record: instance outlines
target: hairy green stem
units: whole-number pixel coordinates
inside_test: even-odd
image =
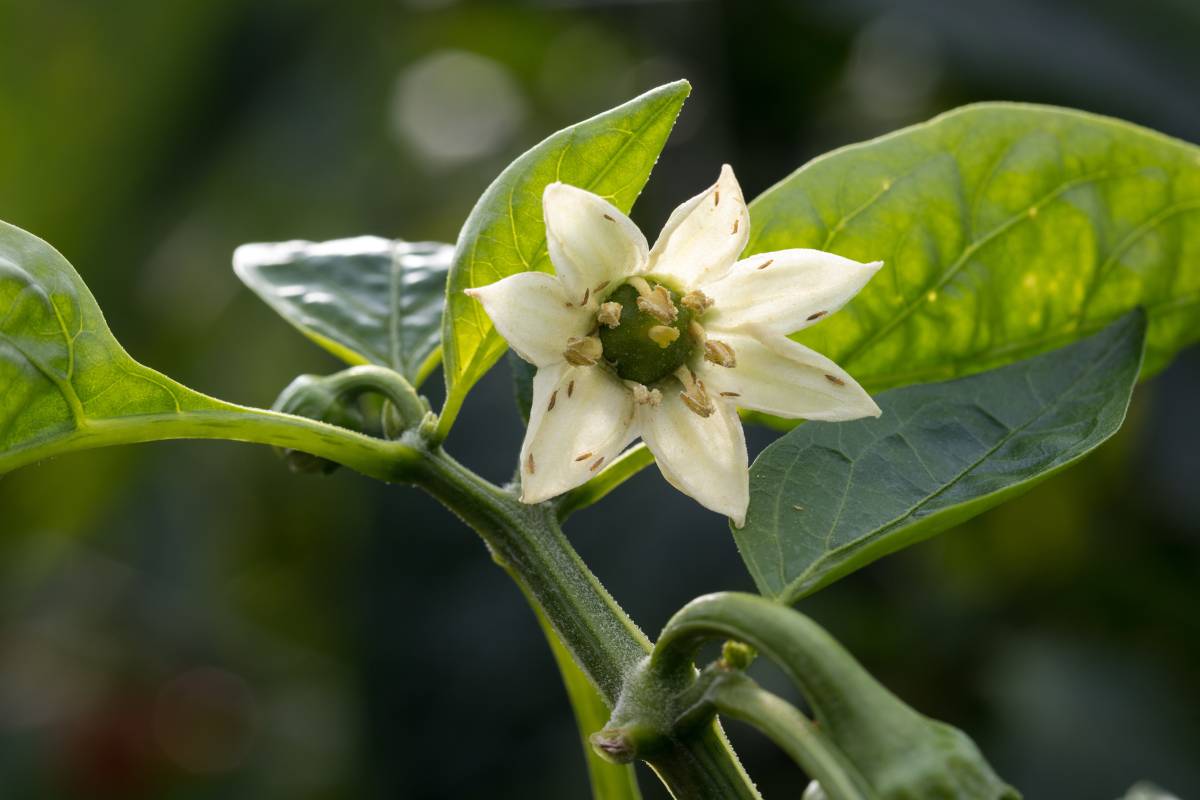
[[[507,570],[548,621],[556,634],[610,707],[615,702],[627,678],[651,650],[650,642],[588,569],[560,530],[554,508],[548,504],[533,506],[520,503],[514,495],[487,482],[437,449],[423,451],[417,483],[481,535],[495,560]],[[674,742],[647,760],[675,797],[686,800],[755,800],[759,797],[718,727],[712,723],[684,741]]]

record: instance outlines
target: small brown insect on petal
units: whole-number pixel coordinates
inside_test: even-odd
[[[605,280],[598,284],[594,288],[594,292],[600,292],[610,284],[610,280]]]
[[[598,469],[604,461],[604,457],[600,457],[594,462],[589,466],[589,471],[594,471]]]
[[[577,462],[583,461],[589,458],[593,455],[591,451],[589,451],[581,454],[574,459]]]
[[[547,411],[551,411],[555,408],[558,390],[554,390],[548,402]]]
[[[603,216],[605,219],[611,222],[615,222],[615,220],[613,217],[606,213],[604,213]]]
[[[739,227],[740,221],[740,217],[734,220],[731,231],[731,235],[737,234]]]
[[[723,391],[718,394],[723,397],[740,397],[741,395],[740,393],[731,391]]]
[[[573,394],[575,384],[575,380],[571,380],[568,385],[567,391],[567,395],[569,399]]]
[[[714,207],[718,205],[720,200],[720,190],[718,189],[714,191]]]
[[[586,306],[590,298],[591,290],[590,288],[586,288],[582,299],[580,305],[582,306]]]
[[[527,470],[529,474],[535,474],[536,467],[533,453],[531,452],[527,455],[526,464]]]
[[[824,377],[830,382],[835,385],[840,386],[845,386],[845,381],[833,375],[825,374]]]
[[[809,315],[806,319],[806,321],[812,321],[820,318],[824,316],[829,312],[822,310]]]
[[[773,263],[774,259],[769,259],[757,267],[757,270],[762,270],[767,268]]]

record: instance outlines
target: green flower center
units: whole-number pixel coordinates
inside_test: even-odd
[[[696,349],[696,343],[689,329],[693,316],[692,311],[680,304],[678,295],[663,286],[676,313],[675,319],[669,322],[638,307],[639,291],[628,282],[612,292],[606,301],[621,304],[619,326],[613,327],[602,324],[599,331],[604,359],[612,365],[620,378],[646,385],[650,385],[672,374],[687,363]],[[652,290],[660,286],[656,282],[646,281]]]

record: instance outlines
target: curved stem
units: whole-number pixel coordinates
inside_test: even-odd
[[[711,686],[706,696],[718,713],[753,725],[779,745],[806,773],[810,778],[819,782],[829,800],[871,800],[877,796],[863,778],[847,761],[846,757],[822,735],[814,724],[790,703],[758,686],[753,680],[739,673],[728,673]]]
[[[499,489],[462,466],[439,449],[423,451],[418,483],[481,535],[496,561],[505,568],[541,611],[565,647],[598,690],[605,703],[614,705],[626,679],[651,650],[650,642],[591,573],[560,530],[554,508],[548,504],[533,506],[520,503],[512,493]],[[648,761],[675,797],[688,800],[758,800],[758,796],[718,727],[711,723],[684,742],[674,742]]]

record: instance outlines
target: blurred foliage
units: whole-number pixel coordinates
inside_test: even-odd
[[[1104,2],[815,0],[806,3],[381,0],[115,0],[106,3],[0,1],[0,217],[50,240],[78,267],[134,358],[226,399],[265,405],[299,372],[332,372],[337,366],[237,284],[228,263],[241,242],[363,235],[451,241],[478,194],[511,157],[549,132],[664,81],[687,76],[695,91],[634,215],[649,231],[729,160],[752,197],[813,155],[976,99],[1018,99],[1084,107],[1200,142],[1200,108],[1194,100],[1200,10],[1188,0]],[[224,444],[175,443],[83,454],[14,473],[0,481],[0,772],[6,797],[102,798],[579,797],[587,781],[562,688],[532,615],[470,534],[426,499],[341,472],[327,478],[290,476],[269,451]],[[956,532],[879,563],[803,603],[890,687],[917,708],[969,730],[1001,773],[1031,797],[1115,797],[1144,776],[1184,797],[1200,793],[1200,622],[1198,462],[1200,362],[1194,349],[1139,391],[1127,430],[1083,464]],[[611,590],[650,632],[697,593],[750,587],[724,526],[646,472],[573,522],[570,534]],[[504,372],[497,369],[470,396],[450,448],[494,479],[510,475],[522,432]],[[779,751],[737,726],[738,748],[768,797],[794,795],[803,782]],[[620,525],[622,504],[644,508],[645,526]]]

